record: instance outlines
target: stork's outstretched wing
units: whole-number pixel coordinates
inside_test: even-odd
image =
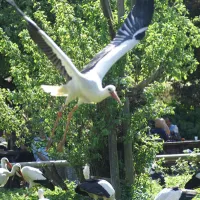
[[[80,73],[74,65],[70,59],[56,44],[45,32],[38,27],[36,23],[24,14],[19,8],[13,0],[6,0],[9,4],[13,6],[23,17],[28,23],[28,27],[29,33],[34,42],[38,45],[47,56],[51,62],[55,65],[60,72],[67,80],[67,81],[71,79],[71,76],[76,75],[80,75]]]
[[[102,79],[115,62],[118,60],[126,53],[131,49],[145,36],[145,32],[147,29],[152,19],[153,14],[154,10],[154,0],[136,0],[136,4],[135,5],[129,14],[125,21],[121,27],[118,31],[116,36],[110,44],[108,45],[94,57],[91,61],[82,71],[82,73],[86,73],[90,71],[91,70],[93,70],[98,73],[98,74]]]

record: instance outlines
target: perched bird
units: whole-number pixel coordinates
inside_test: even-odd
[[[39,189],[38,192],[38,194],[39,200],[50,200],[46,198],[44,196],[44,190],[43,189]]]
[[[154,200],[190,200],[194,198],[197,194],[197,192],[193,190],[189,190],[185,189],[181,190],[180,188],[176,187],[172,188],[166,188],[160,191],[158,195],[156,196]]]
[[[189,181],[185,184],[185,188],[188,189],[194,189],[200,187],[200,172],[196,172],[198,173],[195,173]]]
[[[111,184],[107,181],[102,179],[89,179],[90,177],[90,170],[88,165],[86,165],[83,170],[83,174],[86,180],[82,183],[78,184],[76,188],[75,187],[75,192],[81,195],[85,196],[89,196],[94,199],[96,200],[99,198],[103,198],[103,200],[116,200],[115,197],[115,191]]]
[[[53,96],[67,96],[65,103],[58,113],[58,115],[52,131],[52,137],[53,137],[58,121],[64,108],[73,100],[78,98],[78,102],[69,114],[63,138],[58,147],[58,151],[62,151],[64,145],[66,140],[66,135],[73,113],[78,107],[80,105],[84,103],[96,103],[100,102],[106,98],[111,96],[120,103],[121,102],[116,92],[116,89],[114,85],[108,85],[103,88],[102,85],[102,80],[113,64],[136,45],[143,38],[152,18],[154,10],[154,0],[136,0],[136,3],[123,24],[117,33],[112,42],[108,45],[93,58],[90,63],[86,65],[84,69],[80,72],[74,65],[70,59],[57,45],[45,32],[38,27],[36,23],[25,15],[18,7],[13,0],[5,0],[10,4],[19,12],[28,23],[28,27],[29,33],[34,42],[38,45],[60,72],[66,79],[66,84],[59,86],[42,85],[43,90]],[[49,148],[50,144],[47,147]]]
[[[150,176],[152,179],[153,180],[159,180],[159,184],[164,187],[165,187],[166,182],[165,181],[164,174],[161,172],[157,172],[156,170],[156,166],[158,166],[154,163],[153,163],[149,171]]]
[[[37,185],[41,185],[45,187],[51,189],[49,190],[54,190],[55,188],[52,182],[44,176],[42,172],[38,169],[33,167],[28,166],[24,166],[21,170],[22,175],[25,181],[28,182],[29,186],[29,188],[30,188]]]
[[[22,177],[21,169],[21,165],[18,163],[14,165],[13,166],[11,171],[8,171],[10,170],[4,168],[0,168],[0,187],[3,187],[7,182],[9,178],[9,177],[13,176],[17,171]]]

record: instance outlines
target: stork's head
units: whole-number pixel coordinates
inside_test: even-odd
[[[4,165],[9,163],[9,162],[8,158],[4,157],[2,158],[1,159],[1,164]]]
[[[116,89],[117,88],[113,85],[108,85],[108,87],[107,85],[105,89],[107,90],[107,91],[109,95],[110,96],[115,99],[118,103],[122,104],[122,103],[120,99],[117,94]]]
[[[13,165],[13,168],[17,175],[23,178],[23,176],[21,170],[21,165],[19,163],[15,163],[17,164]]]

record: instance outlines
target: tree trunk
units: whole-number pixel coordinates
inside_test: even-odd
[[[131,0],[131,9],[135,4],[136,0]]]
[[[117,0],[118,14],[118,22],[122,21],[121,20],[121,17],[125,16],[124,15],[124,0]]]
[[[121,189],[120,185],[119,170],[118,158],[117,149],[117,136],[115,130],[113,130],[111,134],[108,136],[109,152],[110,169],[111,183],[113,186],[116,192],[116,199],[119,200],[121,199]]]
[[[125,139],[123,144],[124,146],[124,152],[125,170],[125,179],[128,184],[128,185],[132,185],[134,180],[133,165],[132,145],[132,141],[127,139]],[[130,104],[129,99],[130,98],[126,97],[126,101],[124,107],[124,116],[123,125],[122,123],[124,137],[126,138],[128,131],[128,130],[130,126]]]
[[[109,28],[109,32],[112,39],[115,37],[115,33],[114,28],[112,22],[113,16],[112,18],[112,13],[110,4],[110,0],[100,0],[103,13],[107,20]]]

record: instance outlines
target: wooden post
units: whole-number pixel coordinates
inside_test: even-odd
[[[124,153],[125,171],[125,180],[127,181],[128,185],[132,185],[134,180],[133,163],[132,141],[127,139],[127,140],[125,139],[123,143],[124,147]],[[130,126],[130,104],[129,99],[127,96],[126,99],[124,106],[124,116],[123,125],[122,123],[124,137],[126,138],[128,131],[128,130]]]
[[[113,186],[116,192],[116,199],[119,200],[121,199],[121,189],[120,185],[119,170],[118,158],[117,149],[117,136],[115,130],[113,130],[111,134],[108,137],[109,151],[109,155],[110,169],[111,183]]]
[[[124,16],[124,0],[117,0],[118,14],[118,22],[120,22],[122,16]]]

